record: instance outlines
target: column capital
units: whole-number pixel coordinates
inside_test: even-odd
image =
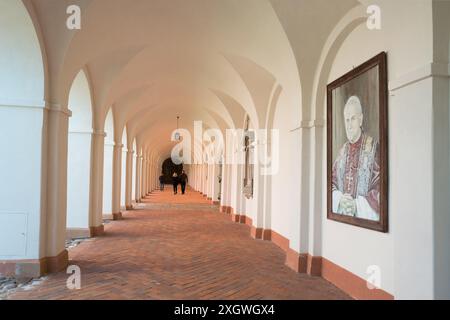
[[[69,131],[69,134],[84,135],[91,135],[94,133],[91,131]]]
[[[68,118],[72,116],[72,111],[68,109],[64,109],[59,106],[53,105],[49,105],[51,106],[47,106],[43,109],[47,111],[47,112],[58,113]]]
[[[107,133],[106,135],[106,132],[98,130],[93,130],[92,135],[97,136],[101,136],[106,137]]]

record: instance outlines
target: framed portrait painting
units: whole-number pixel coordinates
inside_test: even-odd
[[[327,173],[328,219],[382,232],[388,232],[388,134],[387,117],[388,99],[387,76],[387,54],[383,52],[335,81],[327,86]]]

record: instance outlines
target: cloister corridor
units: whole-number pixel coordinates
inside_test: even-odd
[[[198,305],[219,300],[249,302],[295,300],[403,300],[450,300],[450,0],[19,0],[0,0],[0,253],[0,299],[0,303],[21,300],[145,300],[145,305],[194,300]],[[173,194],[177,185],[188,192]]]
[[[217,206],[213,205],[199,193],[191,190],[185,195],[173,195],[171,189],[166,187],[164,192],[156,191],[150,194],[137,206],[136,210],[123,212],[123,220],[113,221],[106,224],[104,236],[90,239],[69,250],[70,265],[78,265],[81,270],[81,290],[69,290],[66,285],[68,274],[64,271],[50,275],[40,284],[27,291],[19,290],[7,298],[12,299],[99,299],[103,300],[120,299],[161,299],[179,300],[216,299],[220,300],[253,299],[350,299],[347,295],[320,277],[313,277],[295,272],[284,265],[284,252],[272,242],[251,239],[249,226],[234,223],[228,214],[220,213]]]

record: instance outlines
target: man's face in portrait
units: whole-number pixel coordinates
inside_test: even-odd
[[[361,104],[358,98],[352,96],[348,101],[344,109],[344,116],[345,126],[347,137],[350,143],[354,143],[357,142],[361,135],[362,131],[363,117]]]

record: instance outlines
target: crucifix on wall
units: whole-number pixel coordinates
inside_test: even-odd
[[[250,120],[248,116],[247,116],[245,124],[244,139],[245,164],[244,169],[244,180],[243,193],[246,198],[249,199],[253,197],[253,187],[254,169],[254,165],[252,160],[253,154],[253,145],[254,137],[253,132],[249,130],[250,124]]]

